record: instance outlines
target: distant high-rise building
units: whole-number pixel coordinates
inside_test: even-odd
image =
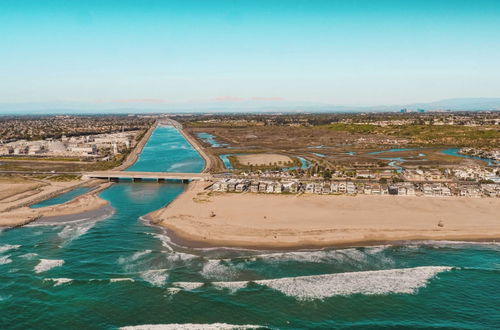
[[[406,113],[409,111],[405,108],[404,108],[399,111],[402,113]]]
[[[426,112],[425,111],[425,109],[417,109],[417,112],[422,113]]]

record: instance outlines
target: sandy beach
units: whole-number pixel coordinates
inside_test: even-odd
[[[150,213],[148,217],[151,221],[168,229],[180,240],[197,245],[267,248],[298,248],[354,245],[407,240],[495,240],[500,238],[500,220],[498,213],[500,202],[498,198],[422,197],[382,196],[273,195],[261,194],[211,193],[202,189],[207,183],[200,182],[190,184],[186,192],[165,208]]]
[[[2,211],[0,222],[0,226],[6,226],[10,227],[23,225],[39,219],[42,219],[47,217],[70,216],[97,210],[108,206],[108,202],[102,199],[98,195],[98,193],[110,186],[113,183],[101,183],[96,188],[85,194],[65,203],[56,205],[33,209],[28,206],[21,206],[10,210]],[[51,198],[46,196],[46,199]]]

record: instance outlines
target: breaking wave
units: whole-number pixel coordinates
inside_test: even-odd
[[[152,252],[152,250],[148,250],[150,249],[136,252],[129,257],[122,257],[118,258],[118,263],[121,264],[126,264],[137,260],[143,256],[148,254]]]
[[[437,273],[451,270],[453,267],[437,266],[425,266],[421,267],[370,271],[351,272],[333,274],[291,277],[273,279],[249,281],[221,282],[212,282],[213,286],[220,289],[228,289],[233,292],[246,287],[249,283],[253,283],[271,288],[284,294],[301,300],[322,299],[333,296],[344,296],[356,294],[373,295],[389,294],[393,293],[406,294],[413,294],[418,289],[425,286]],[[198,282],[177,282],[173,285],[189,290],[200,287],[205,283]]]
[[[419,267],[403,269],[396,269],[372,271],[342,273],[336,274],[308,276],[267,280],[255,281],[257,283],[271,288],[281,292],[285,295],[295,297],[300,300],[315,299],[320,299],[338,295],[350,295],[355,294],[376,295],[393,293],[410,294],[414,293],[417,289],[426,285],[428,281],[440,272],[451,270],[451,267],[442,267],[430,266],[428,267]]]
[[[174,285],[188,291],[196,290],[204,285],[204,283],[200,282],[175,282]]]
[[[171,246],[172,243],[170,239],[167,235],[159,234],[151,234],[155,237],[161,241],[163,247],[164,247],[170,251],[174,251],[173,250]]]
[[[69,278],[48,278],[44,280],[47,281],[52,281],[54,282],[54,286],[57,286],[68,283],[71,283],[73,280]]]
[[[134,279],[130,278],[113,278],[109,279],[110,284],[111,283],[118,282],[128,281],[129,282],[134,282]]]
[[[39,255],[36,253],[27,253],[20,256],[20,257],[30,260],[31,260],[37,257]]]
[[[164,285],[168,278],[168,274],[167,269],[160,269],[156,270],[150,270],[140,273],[140,277],[147,282],[148,282],[154,286],[160,287]]]
[[[6,255],[4,256],[0,256],[0,265],[8,264],[12,262],[11,258],[10,260],[10,255]]]
[[[210,279],[219,279],[223,278],[225,279],[229,278],[233,278],[237,275],[237,271],[229,266],[225,265],[222,260],[213,259],[209,259],[203,266],[201,273],[205,278]]]
[[[487,241],[483,242],[465,241],[450,241],[444,240],[440,241],[436,240],[427,240],[425,241],[411,241],[409,245],[404,245],[404,247],[412,248],[418,248],[424,246],[434,247],[439,248],[454,248],[458,249],[475,247],[486,248],[490,248],[496,250],[500,249],[500,242]]]
[[[20,245],[14,245],[7,244],[0,246],[0,253],[3,253],[10,250],[15,249],[17,249],[22,246]]]
[[[337,261],[349,261],[362,262],[367,261],[367,256],[371,255],[372,256],[380,253],[386,250],[391,245],[385,245],[381,246],[366,248],[362,250],[355,248],[324,250],[305,251],[283,252],[255,255],[251,258],[265,260],[285,262],[289,261],[300,262],[311,262],[315,263]]]
[[[249,281],[230,281],[228,282],[212,282],[212,286],[213,284],[216,288],[223,289],[227,289],[232,293],[244,288],[248,285]]]
[[[64,226],[63,230],[57,234],[59,237],[65,240],[65,244],[67,244],[72,241],[78,238],[88,232],[96,223],[96,221],[91,221],[93,222],[87,222],[83,224],[79,225],[68,225]]]
[[[44,259],[40,259],[40,260],[39,264],[35,266],[34,271],[37,273],[39,273],[47,271],[53,268],[58,267],[64,264],[64,260],[56,260]]]
[[[235,325],[223,323],[201,324],[186,323],[184,324],[151,324],[147,325],[127,326],[119,329],[126,330],[167,330],[171,329],[182,330],[216,330],[220,329],[225,330],[234,330],[255,329],[264,328],[257,325]]]

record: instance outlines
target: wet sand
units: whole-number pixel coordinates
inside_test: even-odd
[[[115,210],[112,206],[108,204],[94,210],[91,210],[75,214],[71,214],[56,216],[43,216],[31,224],[38,225],[58,225],[62,223],[77,222],[87,220],[92,220],[105,218],[109,217],[113,214]]]
[[[202,190],[208,183],[198,182],[190,185],[185,192],[165,208],[152,212],[148,216],[152,223],[161,225],[167,229],[172,238],[181,244],[196,247],[217,246],[278,249],[377,244],[383,242],[418,240],[464,240],[468,241],[495,240],[500,239],[500,219],[497,212],[500,207],[500,198],[488,198],[381,196],[276,195],[260,194],[212,193]]]

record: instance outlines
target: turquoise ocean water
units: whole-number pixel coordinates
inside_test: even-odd
[[[497,328],[500,324],[500,245],[493,243],[426,242],[308,251],[258,251],[231,249],[190,249],[174,245],[165,232],[142,221],[140,217],[167,204],[182,192],[185,187],[180,183],[119,183],[100,193],[116,210],[110,218],[63,223],[56,226],[34,225],[0,232],[0,329],[114,329],[126,326],[161,324],[168,328],[193,328],[192,324],[201,324],[203,328],[240,325],[274,329],[387,328],[451,328],[474,329]],[[204,162],[174,128],[158,127],[132,170],[189,172],[202,170]]]

